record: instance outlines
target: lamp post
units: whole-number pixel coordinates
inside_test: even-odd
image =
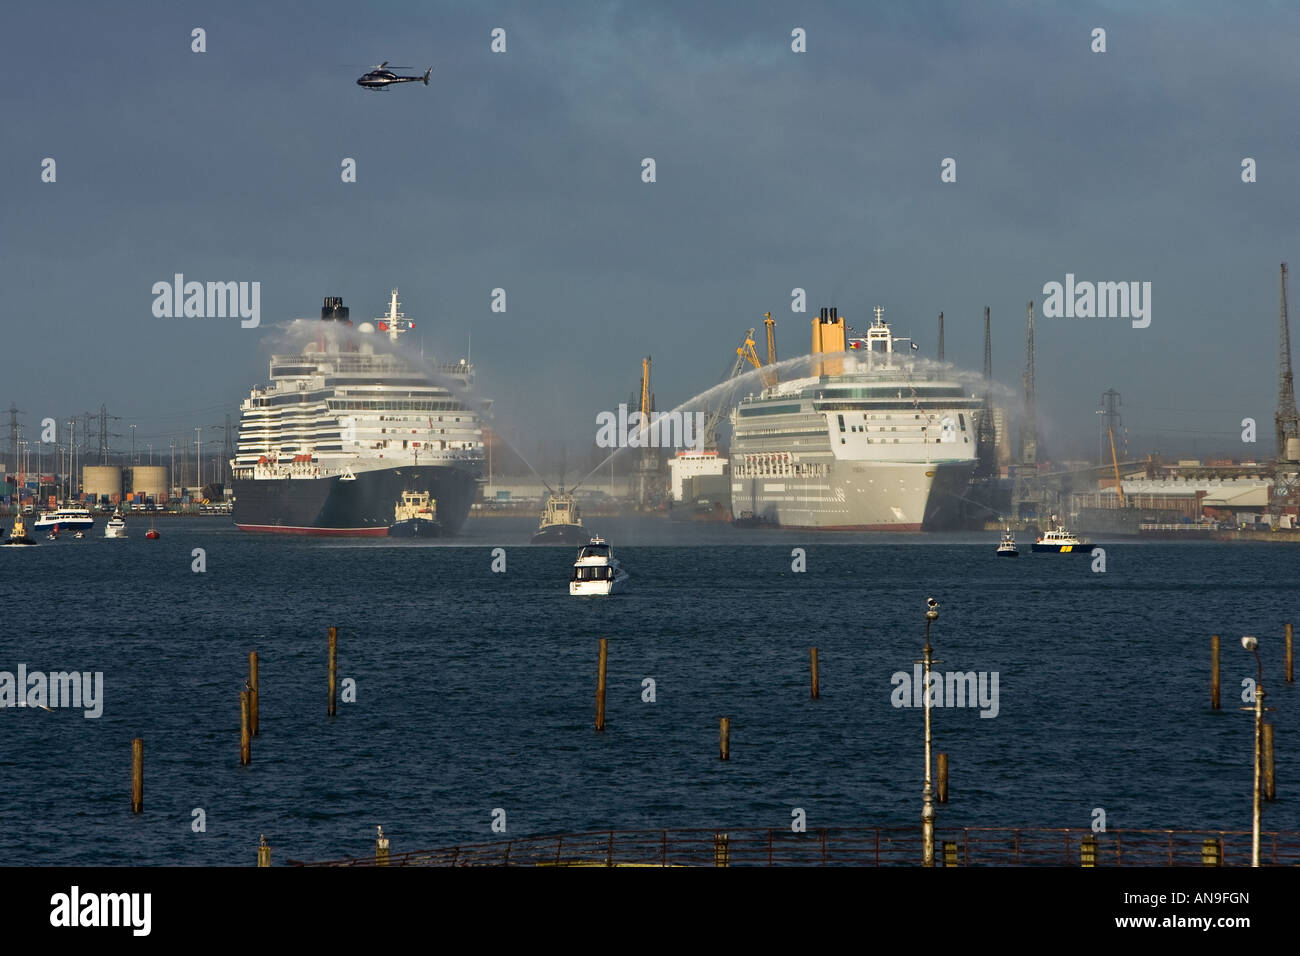
[[[1258,639],[1253,636],[1242,636],[1242,646],[1254,654],[1257,662],[1257,680],[1255,690],[1255,702],[1253,708],[1241,708],[1245,710],[1253,710],[1255,717],[1254,772],[1252,828],[1252,867],[1258,867],[1260,863],[1261,797],[1261,757],[1262,749],[1263,701],[1265,694],[1262,684],[1262,663],[1258,654]]]
[[[923,867],[934,867],[934,820],[935,814],[932,796],[931,757],[932,749],[930,675],[932,663],[941,663],[932,658],[933,649],[930,643],[930,629],[932,622],[938,618],[939,605],[932,596],[927,601],[925,643],[923,650],[924,678],[922,689],[924,698],[925,746],[925,768],[922,817],[923,843]]]

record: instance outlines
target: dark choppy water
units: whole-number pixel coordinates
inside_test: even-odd
[[[793,807],[805,808],[809,826],[916,824],[920,806],[922,711],[892,707],[890,676],[920,655],[926,595],[943,603],[933,637],[942,669],[999,672],[999,715],[981,720],[978,708],[935,710],[936,749],[951,753],[951,804],[938,810],[941,825],[1088,826],[1093,808],[1105,808],[1108,828],[1250,828],[1253,724],[1240,703],[1240,681],[1256,672],[1239,636],[1259,635],[1277,730],[1279,802],[1266,806],[1265,829],[1300,829],[1300,694],[1282,682],[1282,624],[1295,614],[1300,548],[1196,543],[1112,545],[1105,575],[1081,557],[994,558],[996,536],[812,536],[593,518],[633,574],[631,594],[606,600],[569,598],[566,583],[574,548],[527,548],[529,520],[474,519],[455,546],[267,538],[236,533],[225,519],[165,520],[160,542],[146,541],[138,518],[125,542],[90,539],[0,551],[0,669],[103,671],[104,715],[93,721],[72,710],[0,709],[0,864],[251,864],[260,833],[266,833],[278,861],[370,853],[376,824],[383,824],[397,851],[492,839],[491,810],[503,807],[510,836],[602,828],[789,826]],[[252,648],[260,652],[261,726],[249,768],[238,765],[239,696]],[[356,679],[358,700],[325,717],[326,627],[340,627],[340,676]],[[610,637],[608,730],[592,732],[597,638]],[[130,739],[146,738],[145,814],[129,814]],[[1208,709],[1209,634],[1223,634],[1224,710]],[[822,701],[808,700],[808,646],[821,648]],[[732,718],[732,760],[717,760],[718,717]],[[491,573],[491,547],[507,547],[507,573]],[[790,572],[793,546],[807,548],[807,573]],[[207,573],[191,572],[193,547],[206,548]],[[657,702],[641,702],[643,677],[655,678]],[[193,808],[206,811],[206,833],[191,831]]]

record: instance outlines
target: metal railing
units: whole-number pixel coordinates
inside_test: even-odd
[[[312,866],[774,866],[919,866],[922,858],[921,828],[858,827],[811,829],[803,833],[761,828],[711,829],[616,830],[528,837],[430,850],[389,853],[385,859],[373,856],[307,863],[289,859],[291,865]],[[1251,864],[1251,831],[1199,830],[1115,830],[1096,834],[1085,828],[938,828],[935,834],[936,866],[1238,866]],[[1261,833],[1262,864],[1300,866],[1300,830]]]

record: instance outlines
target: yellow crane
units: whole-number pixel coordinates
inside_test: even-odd
[[[775,321],[772,317],[770,312],[765,312],[765,319],[769,371],[762,376],[764,385],[769,386],[777,384],[778,377],[775,367],[777,363],[777,356],[774,331]]]
[[[650,376],[651,356],[643,358],[643,373],[641,382],[640,411],[642,416],[641,421],[643,429],[648,424],[651,411]]]
[[[1113,428],[1107,428],[1109,437],[1112,454],[1112,460],[1120,506],[1121,508],[1125,506],[1123,489],[1119,474],[1113,434]]]
[[[741,345],[737,349],[737,354],[743,360],[747,360],[753,365],[755,369],[762,369],[762,365],[756,352],[754,338],[755,328],[750,328],[747,333],[744,340]]]

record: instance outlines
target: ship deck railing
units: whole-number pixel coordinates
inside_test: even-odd
[[[705,866],[920,866],[923,848],[921,828],[852,827],[848,828],[811,828],[804,832],[762,828],[617,830],[526,837],[442,848],[314,862],[287,861],[297,866]],[[1117,830],[1095,833],[1088,828],[936,828],[934,840],[935,866],[1250,866],[1252,857],[1252,832],[1247,830]],[[1300,866],[1300,831],[1274,831],[1261,833],[1261,865]]]

